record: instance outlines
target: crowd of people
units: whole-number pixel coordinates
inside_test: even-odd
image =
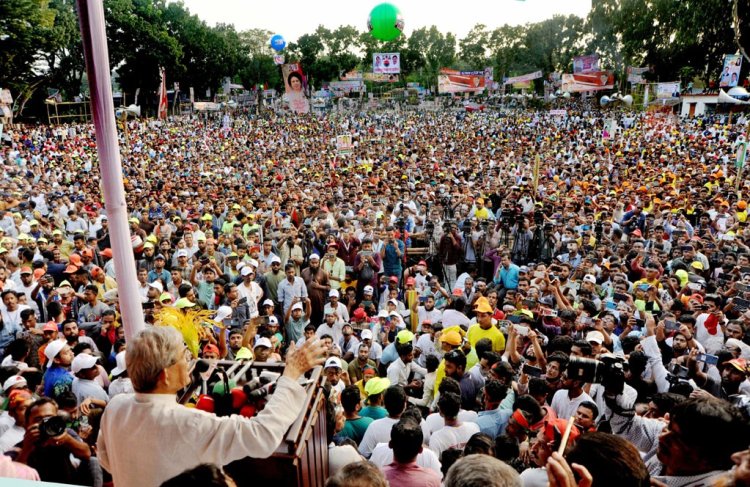
[[[750,485],[750,229],[746,220],[750,186],[735,167],[736,150],[749,125],[745,116],[681,119],[664,112],[625,113],[569,100],[565,116],[542,111],[352,113],[309,116],[232,114],[228,122],[202,114],[165,121],[132,120],[120,135],[132,246],[147,329],[167,326],[166,311],[206,311],[216,326],[201,326],[200,344],[188,358],[283,362],[316,339],[325,349],[330,485],[522,485],[669,486]],[[120,417],[131,414],[122,397],[177,390],[172,372],[145,381],[143,366],[133,375],[131,356],[143,357],[147,336],[136,346],[126,342],[119,312],[118,284],[91,125],[40,126],[8,129],[9,140],[0,147],[0,315],[0,380],[4,399],[0,422],[0,475],[84,485],[103,485],[136,472],[110,440]],[[178,454],[185,473],[164,469],[150,485],[232,485],[215,453],[210,461],[164,447],[156,459]],[[336,135],[352,134],[354,152],[337,154]],[[266,418],[289,416],[281,398],[263,412]],[[245,454],[271,455],[274,445]],[[296,366],[294,379],[313,363]]]

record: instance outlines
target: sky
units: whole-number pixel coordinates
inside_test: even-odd
[[[342,25],[352,25],[361,31],[365,30],[370,10],[381,1],[377,0],[332,0],[314,1],[292,0],[182,0],[188,9],[210,25],[221,23],[233,24],[238,31],[253,28],[264,28],[284,36],[287,42],[292,42],[305,33],[312,33],[320,24],[332,29]],[[460,39],[466,35],[475,24],[482,23],[493,29],[504,24],[516,25],[548,19],[556,14],[586,16],[591,8],[591,0],[470,0],[465,4],[460,0],[396,0],[391,2],[401,9],[407,36],[416,28],[434,25],[442,32],[452,32]]]

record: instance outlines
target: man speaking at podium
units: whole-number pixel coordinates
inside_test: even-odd
[[[245,457],[266,458],[275,452],[288,429],[301,413],[306,396],[304,388],[298,383],[298,378],[317,365],[323,365],[325,353],[322,343],[308,342],[298,349],[291,345],[287,355],[286,366],[266,407],[257,417],[251,419],[236,415],[221,417],[177,404],[177,393],[191,382],[188,367],[189,353],[178,330],[167,326],[147,328],[127,347],[126,363],[135,393],[116,396],[108,405],[103,416],[97,446],[102,465],[110,472],[117,487],[138,487],[159,485],[166,480],[202,463],[211,463],[221,466]]]

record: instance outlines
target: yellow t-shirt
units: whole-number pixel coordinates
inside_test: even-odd
[[[494,326],[487,329],[482,329],[480,325],[477,323],[470,327],[467,333],[467,337],[473,348],[480,339],[487,338],[491,340],[493,345],[491,349],[495,352],[503,352],[505,348],[505,338],[502,332]]]

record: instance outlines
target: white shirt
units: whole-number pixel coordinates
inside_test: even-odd
[[[123,378],[119,378],[112,381],[108,389],[108,393],[110,400],[116,396],[116,395],[134,393],[134,391],[131,380],[128,376]]]
[[[389,447],[388,443],[380,443],[373,449],[372,456],[368,460],[382,471],[385,467],[393,462],[393,450]],[[416,462],[421,467],[433,470],[442,478],[441,464],[437,455],[431,450],[427,448],[417,455]]]
[[[392,426],[400,420],[386,417],[374,421],[369,425],[362,440],[359,445],[359,452],[364,456],[369,458],[373,451],[373,450],[378,443],[388,443],[390,440]]]
[[[12,449],[14,446],[22,441],[25,435],[25,428],[22,427],[16,424],[13,425],[13,426],[0,436],[0,453],[5,453]]]
[[[319,338],[324,335],[328,335],[332,337],[335,344],[339,344],[343,340],[342,323],[336,321],[333,326],[330,326],[325,322],[318,326],[316,330],[316,336]]]
[[[594,402],[592,398],[587,393],[583,392],[581,395],[574,399],[570,399],[568,393],[569,391],[565,389],[561,389],[556,392],[550,404],[551,407],[555,412],[558,418],[564,418],[568,419],[573,416],[575,416],[578,406],[583,402],[589,401]]]
[[[408,385],[408,380],[412,371],[423,376],[427,376],[427,370],[412,361],[407,364],[404,363],[400,357],[387,367],[387,376],[392,386],[398,385],[403,386]]]
[[[119,487],[139,487],[145,485],[158,485],[175,476],[202,463],[226,464],[245,457],[266,458],[278,448],[286,432],[301,412],[307,393],[297,382],[282,376],[277,383],[276,389],[265,408],[257,417],[250,419],[237,415],[221,417],[177,404],[175,395],[157,394],[122,394],[113,398],[103,413],[97,445],[101,464],[112,474],[115,485]]]
[[[434,342],[432,338],[429,333],[425,333],[417,338],[416,348],[420,349],[421,353],[417,360],[418,364],[423,367],[426,367],[426,359],[428,355],[434,355],[438,357],[440,356],[437,352]]]
[[[545,468],[531,468],[523,471],[520,476],[521,484],[524,487],[547,487],[549,484],[548,475]]]
[[[434,412],[436,413],[429,414],[421,424],[425,444],[428,446],[432,433],[444,427],[445,423],[444,419],[439,412]],[[476,423],[478,416],[477,412],[468,410],[460,409],[458,416],[459,421],[463,423],[467,422]]]
[[[433,451],[439,456],[444,451],[453,448],[462,450],[473,434],[480,432],[479,426],[475,423],[470,422],[462,423],[458,426],[446,426],[436,431],[431,435],[429,443],[429,449]]]

